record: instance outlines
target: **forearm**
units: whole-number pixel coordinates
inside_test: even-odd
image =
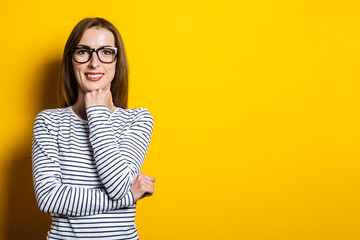
[[[133,205],[134,201],[132,194],[130,191],[120,200],[113,200],[109,198],[107,194],[100,189],[90,189],[82,188],[61,184],[42,183],[37,182],[35,185],[37,199],[40,210],[49,213],[53,213],[71,216],[85,216],[105,213],[109,211]]]
[[[36,134],[33,138],[32,158],[33,162],[33,170],[34,184],[37,201],[40,209],[45,212],[74,216],[84,216],[98,214],[133,205],[134,201],[132,193],[129,190],[122,199],[116,200],[111,199],[103,189],[94,189],[71,186],[62,183],[61,176],[61,172],[58,160],[56,141],[47,134],[40,126],[35,124],[36,130]]]
[[[131,125],[122,135],[119,143],[118,143],[110,121],[110,114],[108,109],[103,106],[95,106],[87,109],[87,113],[89,122],[90,136],[90,141],[93,148],[95,161],[100,178],[105,187],[107,192],[112,199],[121,199],[129,190],[140,170],[147,151],[150,140],[152,128],[152,119],[150,113],[147,112],[149,118],[142,122]]]

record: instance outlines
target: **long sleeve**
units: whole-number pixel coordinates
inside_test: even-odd
[[[57,138],[50,133],[51,124],[46,123],[42,112],[35,118],[32,146],[32,152],[33,174],[34,184],[37,201],[40,209],[45,212],[71,216],[85,216],[98,214],[125,207],[134,205],[134,200],[131,192],[127,191],[121,199],[115,200],[111,199],[104,190],[100,189],[78,187],[67,185],[62,183],[62,175],[59,160],[59,152]]]
[[[136,109],[128,125],[117,140],[111,124],[111,120],[110,113],[107,107],[103,106],[94,106],[87,108],[87,114],[89,123],[90,137],[90,141],[94,152],[94,156],[98,172],[101,180],[104,185],[107,192],[112,199],[120,199],[124,197],[129,190],[137,176],[142,166],[150,142],[153,126],[153,118],[147,109]]]

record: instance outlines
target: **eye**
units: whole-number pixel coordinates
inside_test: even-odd
[[[76,49],[75,54],[80,56],[84,55],[88,55],[89,54],[89,50],[87,49]]]
[[[108,48],[103,48],[105,49],[101,49],[100,52],[101,55],[105,55],[110,56],[115,54],[115,50]]]
[[[113,50],[109,49],[104,49],[102,52],[103,55],[112,55],[113,54]]]

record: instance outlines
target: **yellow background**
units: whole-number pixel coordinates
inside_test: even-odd
[[[102,16],[115,24],[123,36],[130,66],[130,107],[147,107],[155,118],[155,128],[143,172],[157,178],[155,196],[139,201],[136,220],[141,240],[190,239],[299,240],[335,240],[360,239],[360,109],[359,105],[360,25],[360,1],[322,1],[300,0],[238,1],[234,0],[210,1],[177,0],[173,1],[154,0],[150,1],[24,1],[1,1],[0,6],[1,33],[0,42],[1,97],[0,188],[0,239],[44,239],[49,226],[49,217],[38,210],[33,192],[31,172],[31,140],[33,119],[41,109],[56,107],[55,91],[57,73],[66,39],[77,22],[85,17]]]

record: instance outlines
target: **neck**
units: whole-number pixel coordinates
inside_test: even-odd
[[[76,102],[72,107],[73,111],[81,118],[85,120],[87,120],[87,116],[86,112],[85,103],[83,100],[83,99],[84,98],[79,96]]]

